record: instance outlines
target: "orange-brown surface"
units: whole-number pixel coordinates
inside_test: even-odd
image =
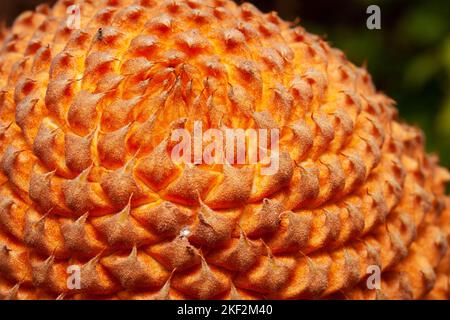
[[[449,255],[446,250],[450,232],[449,198],[443,192],[449,173],[439,166],[435,157],[424,154],[422,132],[399,121],[393,101],[376,90],[367,71],[348,62],[342,52],[329,46],[324,40],[280,19],[275,13],[263,14],[250,4],[237,5],[228,0],[135,0],[79,1],[82,16],[80,29],[67,28],[67,7],[78,1],[61,0],[52,8],[41,6],[18,17],[12,27],[4,32],[0,57],[0,297],[26,299],[75,299],[108,298],[112,299],[249,298],[297,299],[302,298],[406,299],[449,298]],[[185,165],[172,162],[170,134],[173,128],[192,128],[193,121],[202,121],[205,128],[262,128],[281,131],[280,171],[270,177],[260,174],[261,165]],[[366,285],[367,267],[376,264],[383,270],[381,290],[369,290]],[[67,289],[68,266],[81,266],[81,289]]]

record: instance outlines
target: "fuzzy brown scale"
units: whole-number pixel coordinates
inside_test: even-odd
[[[348,62],[344,54],[299,26],[285,22],[274,13],[263,14],[250,3],[239,5],[227,0],[192,1],[112,0],[96,2],[59,0],[53,7],[43,6],[19,16],[3,38],[0,55],[0,299],[86,299],[90,298],[153,299],[256,299],[343,298],[370,299],[449,298],[448,242],[450,233],[449,198],[443,193],[450,174],[438,165],[437,159],[424,153],[422,132],[398,121],[393,101],[375,89],[367,71]],[[202,121],[204,128],[231,128],[280,130],[280,168],[273,176],[262,176],[259,165],[183,165],[172,160],[171,130],[178,128],[192,130],[194,121]],[[382,272],[381,290],[369,290],[365,284],[368,266],[379,266]],[[82,12],[81,27],[73,30],[65,25],[67,8],[75,2]],[[82,288],[67,288],[69,266],[80,267]]]

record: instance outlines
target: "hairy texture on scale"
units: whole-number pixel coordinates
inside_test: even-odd
[[[425,154],[422,131],[398,121],[394,102],[374,88],[368,71],[350,64],[342,52],[329,46],[324,40],[280,19],[275,12],[264,14],[248,3],[239,5],[227,0],[140,0],[74,1],[60,0],[51,8],[43,6],[19,16],[10,29],[4,31],[0,55],[0,293],[2,299],[276,299],[340,298],[355,299],[445,299],[449,297],[449,255],[446,250],[450,231],[449,199],[444,192],[450,174],[438,165],[437,157]],[[272,176],[261,175],[262,164],[234,165],[186,165],[172,162],[170,132],[176,128],[192,129],[194,121],[201,121],[206,128],[280,129],[280,169]],[[372,290],[365,285],[369,266],[380,266],[382,287]],[[67,8],[78,3],[81,14],[80,29],[67,28]],[[69,266],[79,266],[81,287],[72,289],[67,286]]]

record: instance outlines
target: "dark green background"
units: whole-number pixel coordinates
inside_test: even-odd
[[[444,0],[415,1],[411,0],[292,0],[252,0],[254,4],[264,11],[277,10],[284,19],[294,20],[297,16],[301,18],[301,24],[310,31],[326,38],[332,45],[345,51],[350,60],[359,65],[366,63],[378,88],[386,93],[397,101],[401,117],[421,127],[426,133],[428,150],[438,152],[444,164],[450,168],[450,1]],[[52,1],[26,0],[1,0],[0,9],[0,18],[9,24],[19,12],[33,7],[39,3]],[[371,3],[381,6],[382,22],[382,29],[371,31],[366,28],[366,9]]]

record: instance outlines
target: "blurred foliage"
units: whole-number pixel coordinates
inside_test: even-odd
[[[324,0],[249,0],[263,11],[277,10],[282,18],[290,20],[300,17],[302,25],[311,32],[322,35],[334,46],[343,50],[351,61],[358,65],[366,63],[378,88],[397,101],[401,117],[409,122],[420,126],[426,133],[428,150],[438,152],[444,164],[450,168],[450,4],[448,0],[342,0],[336,1]],[[21,11],[35,7],[39,3],[53,1],[37,0],[1,0],[0,5],[0,19],[10,22]],[[372,4],[377,4],[381,7],[382,30],[367,30],[366,25],[366,8]]]

